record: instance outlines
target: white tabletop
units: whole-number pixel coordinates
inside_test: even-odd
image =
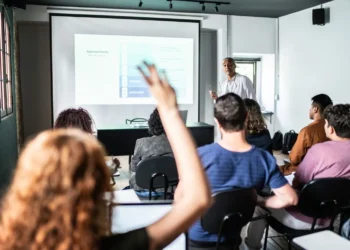
[[[349,250],[350,248],[350,241],[347,240],[338,235],[331,231],[324,231],[300,237],[293,239],[293,243],[302,248],[302,249],[311,250],[327,250],[331,249],[342,250]]]
[[[148,203],[146,204],[136,203],[131,205],[118,205],[113,208],[112,215],[112,233],[123,233],[150,225],[155,222],[161,218],[171,210],[172,206],[171,204],[166,204]],[[186,250],[186,238],[185,234],[182,234],[168,246],[163,250]]]
[[[140,199],[139,198],[133,189],[128,189],[130,190],[124,190],[114,191],[113,194],[113,202],[116,203],[140,203]],[[105,196],[106,199],[109,200],[109,193],[106,193]]]

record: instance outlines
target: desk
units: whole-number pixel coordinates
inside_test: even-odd
[[[109,155],[118,156],[133,155],[136,141],[137,139],[145,137],[150,137],[147,127],[134,127],[124,124],[126,125],[117,125],[111,128],[98,129],[97,136],[98,140],[103,144]],[[190,131],[198,147],[215,142],[214,141],[214,126],[205,123],[199,122],[193,123],[187,123],[186,126]]]
[[[347,240],[338,235],[333,232],[329,231],[324,231],[320,232],[295,238],[292,243],[297,249],[306,250],[327,250],[331,249],[342,250],[346,250],[350,249],[350,241]]]
[[[140,200],[136,193],[133,189],[128,189],[130,190],[124,190],[114,191],[113,193],[114,197],[113,202],[116,203],[140,203]]]
[[[112,233],[123,233],[140,228],[145,227],[152,224],[161,218],[165,215],[171,210],[172,206],[171,204],[166,204],[162,203],[158,204],[153,202],[151,203],[121,204],[113,207],[112,214]],[[187,250],[187,239],[186,234],[182,233],[179,237],[166,247],[165,246],[164,250]]]

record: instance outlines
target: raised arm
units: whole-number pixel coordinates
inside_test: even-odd
[[[149,65],[145,63],[149,71],[149,77],[139,67],[139,69],[150,88],[152,94],[156,100],[158,105],[158,110],[169,141],[173,151],[182,187],[186,191],[174,205],[171,211],[161,219],[148,227],[147,230],[150,240],[150,250],[161,249],[170,243],[189,228],[205,211],[210,204],[210,192],[207,180],[197,153],[195,145],[190,134],[182,120],[178,111],[175,93],[166,78],[161,80],[154,65]]]

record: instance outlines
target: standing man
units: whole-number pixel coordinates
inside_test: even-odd
[[[214,100],[221,96],[231,92],[236,94],[243,99],[247,98],[256,100],[256,96],[255,91],[253,87],[253,84],[249,78],[245,76],[239,74],[235,72],[236,66],[235,62],[233,58],[228,57],[223,60],[223,64],[225,75],[226,73],[227,78],[224,82],[219,84],[217,93],[212,91],[209,91],[211,98]]]

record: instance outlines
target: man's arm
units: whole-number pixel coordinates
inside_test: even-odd
[[[297,205],[298,201],[298,197],[296,193],[292,187],[288,184],[286,184],[280,188],[272,189],[275,195],[259,201],[259,205],[269,208],[271,208],[278,209],[287,207]]]
[[[307,150],[306,139],[307,141],[307,134],[304,127],[304,129],[302,129],[298,135],[297,139],[289,155],[290,159],[290,164],[294,166],[298,166],[299,164],[303,159],[306,154]]]
[[[293,187],[298,188],[300,188],[307,183],[312,180],[314,176],[314,172],[316,169],[318,165],[317,161],[319,160],[319,156],[318,158],[314,153],[314,147],[312,147],[307,153],[303,160],[302,161],[299,165],[295,173],[295,176],[293,180]]]

